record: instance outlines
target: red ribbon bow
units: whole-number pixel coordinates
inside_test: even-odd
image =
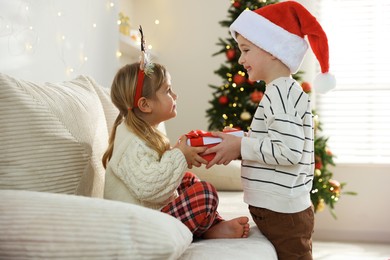
[[[193,130],[186,134],[187,139],[188,138],[191,145],[192,146],[201,146],[205,145],[204,142],[203,137],[214,137],[211,132],[209,132],[201,130]]]

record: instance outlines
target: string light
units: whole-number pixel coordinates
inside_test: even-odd
[[[24,55],[33,53],[37,48],[39,37],[34,27],[29,24],[31,13],[36,11],[36,4],[29,1],[21,1],[30,3],[25,3],[18,7],[18,16],[25,18],[22,23],[18,24],[17,25],[18,30],[13,30],[14,25],[1,17],[0,18],[0,26],[2,30],[2,35],[8,37],[8,50],[11,55]],[[63,32],[61,26],[67,26],[64,19],[68,19],[66,10],[62,10],[54,5],[53,4],[51,11],[51,17],[54,17],[53,26],[59,27],[56,33],[59,50],[62,62],[64,64],[65,72],[68,75],[77,72],[85,63],[89,61],[89,57],[85,54],[87,46],[85,46],[88,40],[81,39],[81,42],[77,42],[72,38],[73,34],[68,35],[65,30]],[[115,15],[114,13],[115,1],[107,0],[104,6],[110,8],[110,16]],[[97,28],[97,23],[100,21],[90,21],[92,28]],[[122,56],[122,52],[118,50],[115,54],[118,58]],[[155,23],[156,25],[160,23],[156,18]],[[152,50],[152,44],[147,47]],[[86,32],[90,33],[93,30],[89,30]],[[87,34],[84,38],[88,38]]]
[[[68,67],[65,72],[66,72],[66,73],[69,77],[74,71],[75,70],[71,67]]]

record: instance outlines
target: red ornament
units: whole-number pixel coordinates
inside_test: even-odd
[[[236,56],[236,52],[235,49],[228,49],[226,52],[226,56],[229,61],[230,61],[234,60]]]
[[[320,169],[318,170],[322,169],[323,165],[322,166],[322,162],[315,162],[315,169]]]
[[[263,92],[256,90],[254,90],[250,95],[251,101],[254,103],[259,103],[261,100],[263,96]]]
[[[320,156],[316,156],[315,159],[315,169],[322,169],[323,166],[322,161]]]
[[[304,92],[306,93],[310,93],[312,88],[311,84],[308,82],[302,82],[301,86]]]
[[[228,104],[229,100],[227,96],[225,95],[223,95],[219,97],[219,100],[218,100],[221,105],[225,105]]]
[[[238,85],[240,85],[246,82],[246,77],[239,74],[235,74],[233,77],[233,82],[237,84]]]
[[[240,8],[241,4],[239,1],[234,1],[233,6],[236,8]]]

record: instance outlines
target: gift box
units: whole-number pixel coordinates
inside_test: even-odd
[[[211,132],[207,132],[202,130],[194,130],[186,134],[187,140],[187,144],[191,146],[206,146],[210,148],[211,147],[215,146],[221,142],[222,140],[221,138],[213,136]],[[245,133],[241,130],[233,129],[229,129],[227,130],[222,131],[227,134],[231,134],[239,137],[243,137]],[[211,154],[201,156],[209,162],[215,157],[215,152]]]

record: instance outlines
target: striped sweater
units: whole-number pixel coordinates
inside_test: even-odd
[[[282,77],[267,84],[264,96],[255,113],[248,136],[243,138],[241,143],[242,169],[241,175],[244,191],[244,201],[250,205],[284,213],[292,213],[301,211],[311,206],[310,193],[312,185],[314,169],[314,131],[310,100],[308,95],[302,91],[301,87],[294,79],[287,77]]]

